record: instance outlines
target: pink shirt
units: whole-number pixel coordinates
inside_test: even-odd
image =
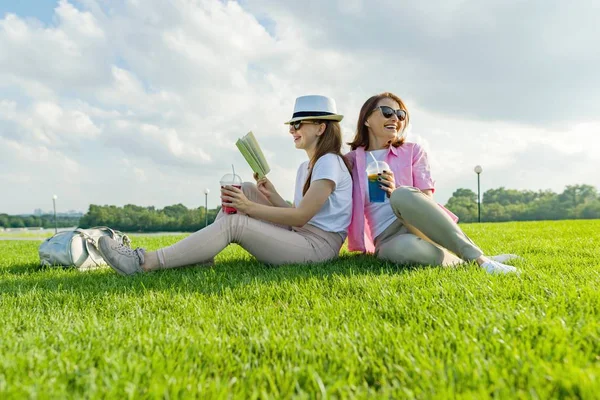
[[[373,253],[375,249],[374,240],[365,218],[365,198],[367,189],[366,166],[366,153],[363,146],[345,155],[352,165],[353,195],[352,217],[348,232],[348,246],[350,251],[357,251]],[[409,186],[424,190],[428,189],[435,190],[426,153],[418,144],[406,142],[398,147],[390,146],[386,158],[386,162],[394,173],[396,186]],[[458,221],[457,217],[447,209],[440,205],[442,209],[448,213],[454,221]]]

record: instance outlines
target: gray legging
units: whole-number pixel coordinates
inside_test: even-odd
[[[252,218],[244,214],[225,214],[221,211],[213,224],[193,234],[171,246],[158,250],[157,255],[160,268],[173,268],[195,264],[211,262],[214,257],[230,243],[237,243],[262,262],[275,265],[289,263],[321,262],[336,258],[343,242],[342,236],[334,232],[328,232],[308,224],[301,228],[293,228],[276,225]],[[244,183],[241,188],[248,199],[257,203],[271,205],[253,183]]]
[[[389,260],[398,263],[449,266],[476,259],[484,254],[446,213],[437,205],[433,199],[414,187],[401,186],[392,193],[390,200],[391,207],[398,219],[375,239],[375,253],[378,258]]]

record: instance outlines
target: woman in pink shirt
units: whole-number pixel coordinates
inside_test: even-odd
[[[488,258],[458,226],[456,216],[433,200],[434,185],[426,152],[416,143],[405,142],[403,134],[409,121],[409,114],[403,101],[396,95],[387,92],[369,98],[362,107],[358,118],[356,134],[350,145],[352,151],[346,155],[352,166],[353,188],[353,212],[348,234],[349,250],[373,253],[379,258],[402,264],[415,264],[448,266],[474,260],[489,273],[515,273],[518,269],[502,263],[517,256],[507,254]],[[380,199],[371,201],[366,169],[368,164],[374,160],[385,161],[390,168],[379,172],[379,186],[388,194]]]

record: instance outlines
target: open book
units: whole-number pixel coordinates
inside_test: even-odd
[[[270,170],[270,168],[258,143],[252,132],[250,132],[236,141],[236,145],[243,156],[253,171],[259,175],[259,179],[265,176]]]

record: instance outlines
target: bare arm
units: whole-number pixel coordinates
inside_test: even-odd
[[[266,176],[261,179],[258,178],[258,174],[254,173],[254,177],[257,182],[257,188],[267,199],[274,207],[278,207],[287,208],[291,207],[279,194],[276,190],[274,186]]]
[[[227,186],[222,189],[222,199],[231,202],[231,206],[244,213],[254,218],[282,225],[289,225],[297,227],[303,226],[315,216],[325,203],[327,199],[335,188],[335,183],[327,179],[321,179],[312,182],[308,191],[297,208],[287,207],[274,207],[258,204],[250,201],[246,198],[241,190],[231,186]]]
[[[285,201],[277,192],[276,195],[269,198],[268,199],[274,207],[283,208],[290,208],[294,207],[291,205],[286,201]]]

